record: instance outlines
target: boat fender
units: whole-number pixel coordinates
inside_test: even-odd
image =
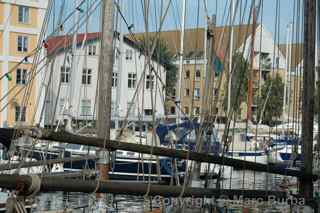
[[[16,187],[18,188],[18,192],[19,191],[24,193],[22,194],[28,198],[32,198],[40,191],[41,185],[41,180],[39,176],[37,175],[29,175],[30,179],[31,177],[31,182],[30,186],[26,189],[24,189],[23,185],[22,187]],[[20,191],[19,189],[20,188]]]

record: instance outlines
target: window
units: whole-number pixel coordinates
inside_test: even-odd
[[[18,21],[21,23],[28,23],[29,21],[29,8],[25,6],[19,6],[18,9]]]
[[[151,116],[152,114],[152,109],[146,109],[145,108],[144,113],[146,116]]]
[[[118,73],[113,72],[112,81],[112,87],[117,87],[118,81]]]
[[[60,114],[64,114],[65,100],[66,99],[61,98],[59,102],[59,112]]]
[[[70,68],[68,67],[61,67],[61,72],[60,79],[61,83],[69,83],[70,79]]]
[[[115,57],[117,60],[120,56],[120,52],[119,48],[116,48],[115,53]]]
[[[170,113],[173,114],[175,114],[175,107],[173,105],[170,109]]]
[[[16,84],[26,84],[27,76],[27,71],[26,69],[22,69],[18,68],[16,72]]]
[[[91,100],[89,99],[85,99],[81,100],[81,114],[82,116],[86,116],[91,115]]]
[[[16,106],[15,109],[15,121],[26,121],[26,107]]]
[[[136,74],[134,73],[128,73],[128,88],[135,88],[136,80]]]
[[[185,114],[189,114],[189,107],[184,107],[184,112]]]
[[[153,87],[153,76],[151,75],[147,75],[146,78],[146,89],[152,89]]]
[[[198,81],[201,77],[201,71],[200,70],[196,70],[196,78]]]
[[[218,94],[219,90],[216,88],[214,88],[214,96],[218,96]]]
[[[176,96],[176,88],[173,88],[172,93],[172,98],[175,98]]]
[[[28,37],[26,36],[18,36],[17,41],[18,44],[17,47],[18,52],[27,52],[28,50]]]
[[[89,45],[88,48],[88,55],[96,55],[96,45]]]
[[[196,99],[200,99],[200,88],[195,88],[194,91],[194,98]]]
[[[83,69],[82,78],[82,84],[85,84],[90,85],[92,80],[92,70],[90,69]]]
[[[199,115],[200,113],[200,107],[195,107],[194,109],[194,113],[195,115]]]
[[[116,114],[117,110],[117,106],[115,102],[113,100],[111,103],[111,114],[114,115]]]
[[[188,79],[190,78],[190,70],[186,70],[185,74],[185,78]]]
[[[185,89],[185,96],[189,96],[190,95],[190,91],[187,87],[187,89]]]
[[[126,60],[131,60],[132,58],[132,53],[133,55],[132,50],[128,49],[127,49],[125,53]]]

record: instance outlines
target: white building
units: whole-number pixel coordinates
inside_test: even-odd
[[[61,36],[49,38],[47,52],[49,60],[54,60],[49,63],[48,71],[53,70],[52,80],[49,83],[49,74],[46,81],[49,87],[45,102],[45,125],[49,125],[58,121],[66,119],[67,116],[72,116],[73,120],[80,122],[96,119],[97,105],[96,99],[100,48],[100,33],[90,33],[86,34],[78,34],[75,42],[71,42],[75,39],[70,36]],[[132,109],[128,114],[128,121],[137,121],[140,119],[146,121],[152,121],[152,109],[154,109],[156,118],[160,118],[164,116],[164,104],[165,92],[164,87],[166,76],[164,67],[155,61],[151,60],[151,68],[144,69],[147,62],[146,58],[141,52],[135,43],[125,37],[119,36],[122,39],[116,39],[115,46],[115,59],[113,71],[112,94],[112,120],[124,120],[127,114],[128,108],[132,103]]]

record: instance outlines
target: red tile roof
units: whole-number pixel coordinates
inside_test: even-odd
[[[51,55],[57,51],[59,51],[64,49],[68,47],[72,44],[73,36],[74,35],[61,35],[63,36],[59,36],[51,37],[46,40],[47,46],[47,55]],[[101,34],[100,32],[97,32],[93,33],[87,33],[87,36],[86,41],[90,41],[99,39]],[[85,37],[85,33],[80,33],[82,34],[77,34],[77,45],[80,44],[84,41]]]

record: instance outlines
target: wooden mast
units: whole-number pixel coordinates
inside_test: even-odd
[[[303,76],[302,117],[302,153],[304,161],[303,166],[303,173],[312,172],[313,168],[313,136],[314,114],[314,93],[315,61],[315,50],[316,8],[316,1],[312,0],[304,0],[304,34],[303,65],[304,67],[303,72]],[[308,178],[301,178],[299,188],[300,192],[307,201],[313,198],[313,181]]]
[[[114,55],[113,46],[114,31],[113,26],[114,10],[113,0],[102,0],[102,28],[100,58],[99,64],[98,83],[98,97],[97,130],[97,134],[99,138],[105,138],[102,147],[105,147],[105,143],[110,140],[111,116],[111,100],[112,84],[113,62]],[[109,153],[106,149],[102,148],[97,153],[98,158],[97,162],[97,166],[99,170],[100,178],[103,181],[108,179],[109,163],[110,158]]]
[[[247,116],[247,122],[252,121],[252,113],[253,95],[253,76],[254,70],[253,66],[254,62],[254,45],[255,41],[256,23],[256,12],[255,5],[253,5],[252,16],[253,14],[252,32],[251,46],[250,61],[250,67],[248,83],[248,97]]]

